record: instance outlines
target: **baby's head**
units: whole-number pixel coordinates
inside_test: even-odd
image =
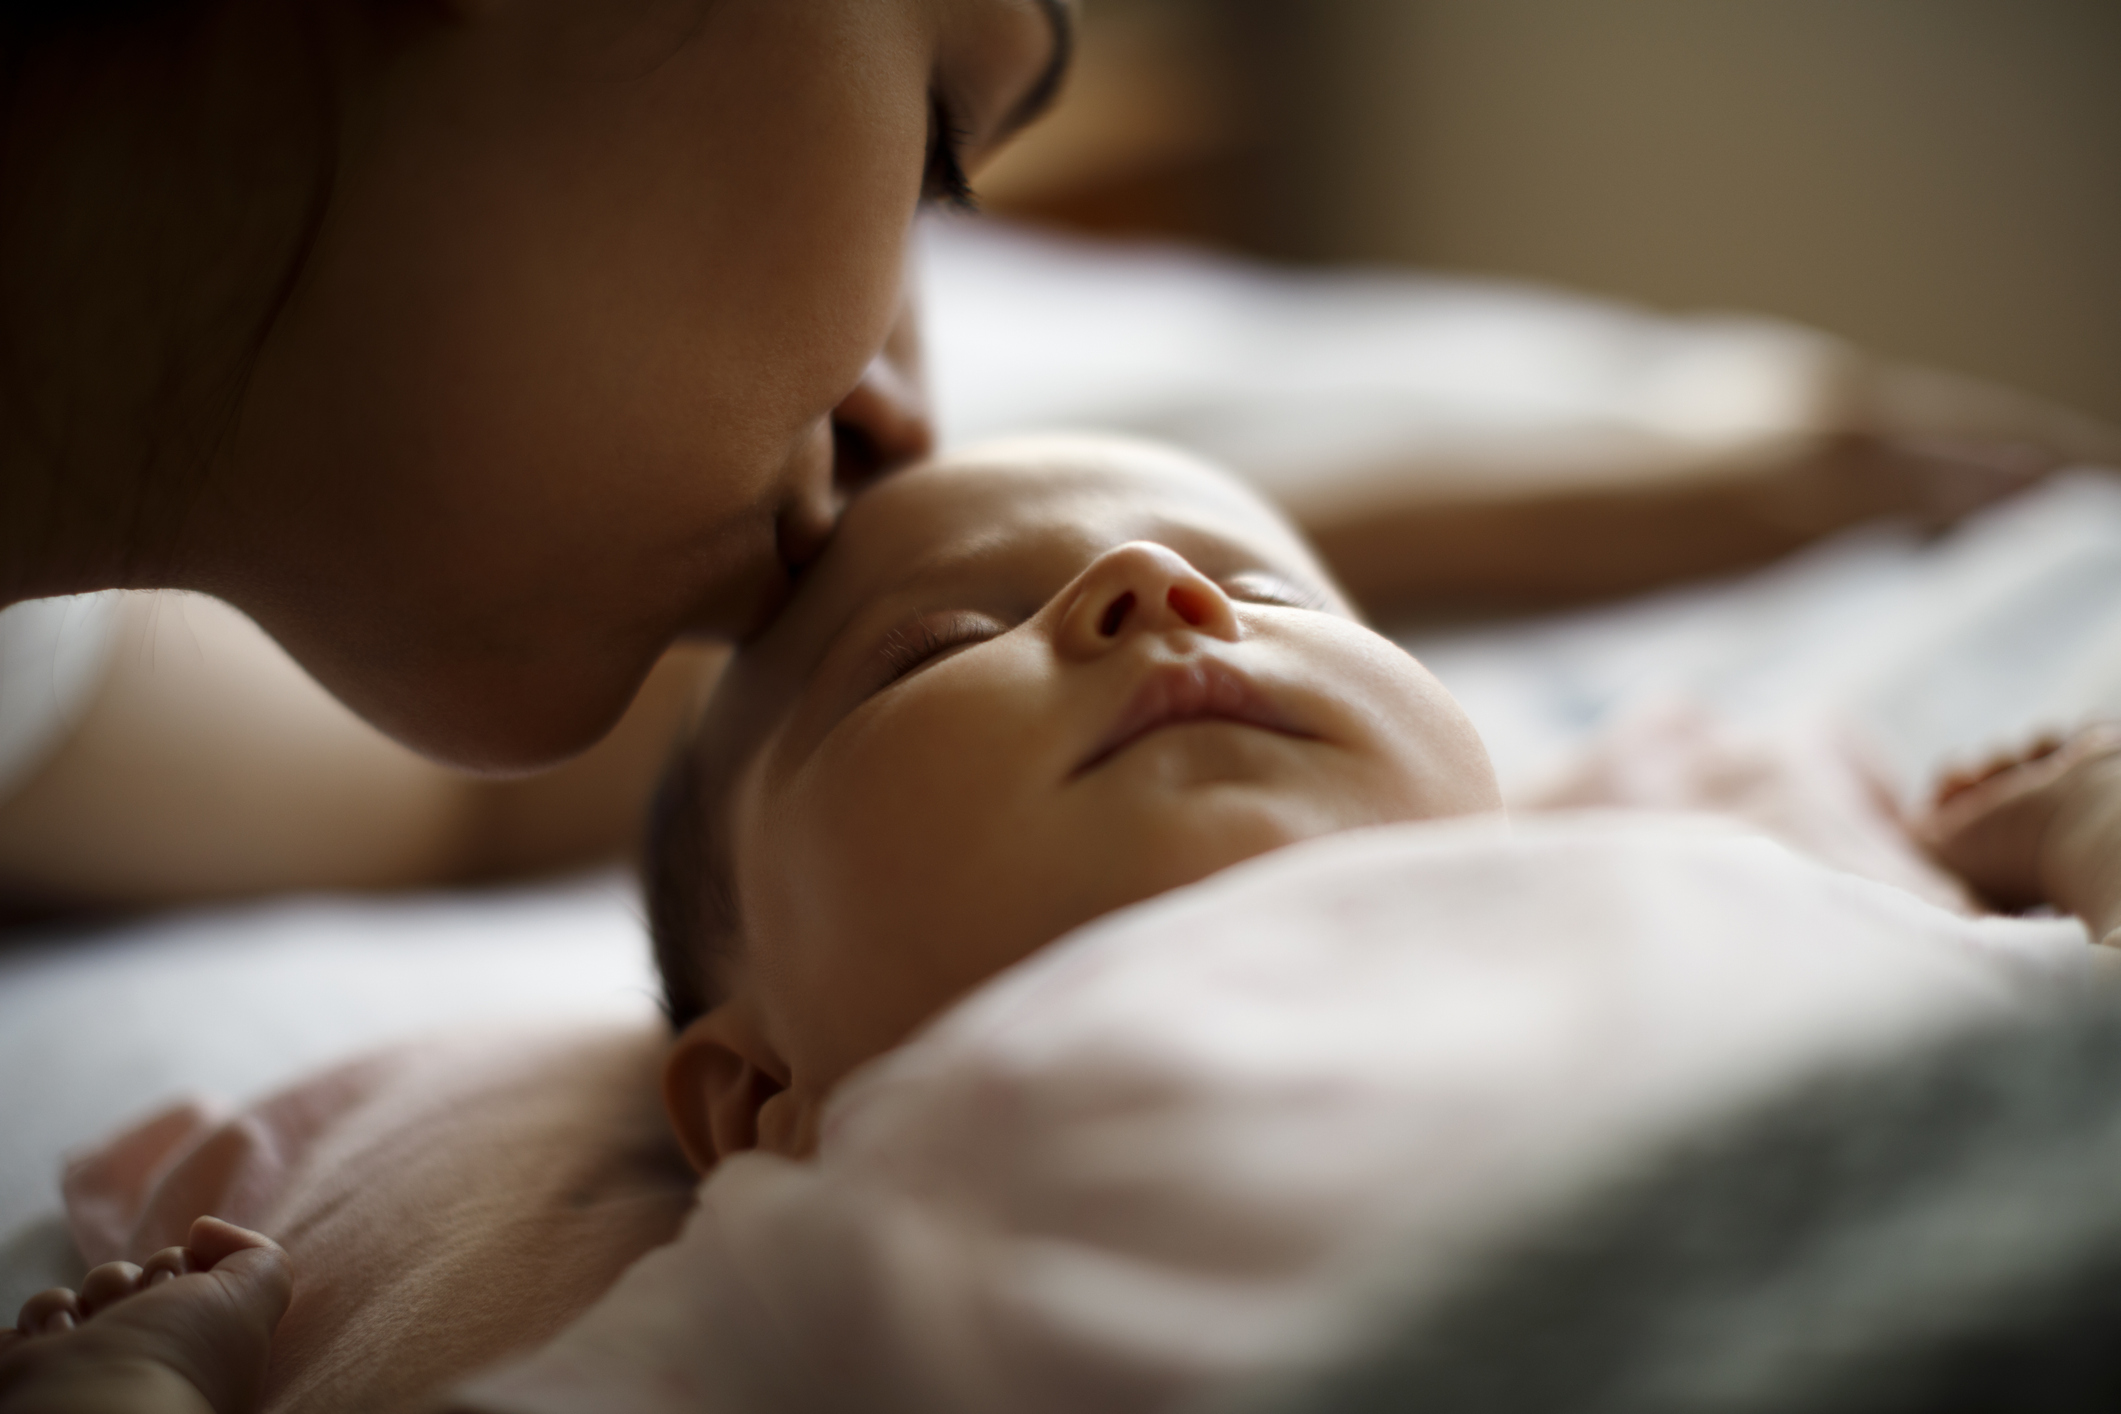
[[[1174,452],[1130,442],[1068,437],[993,445],[896,476],[863,493],[777,623],[737,654],[663,795],[649,855],[650,909],[677,1040],[666,1075],[666,1100],[686,1149],[701,1169],[741,1148],[806,1153],[826,1094],[855,1066],[895,1045],[961,993],[1082,923],[1289,843],[1360,826],[1495,810],[1498,790],[1479,738],[1453,699],[1412,657],[1362,625],[1288,521],[1229,476]]]

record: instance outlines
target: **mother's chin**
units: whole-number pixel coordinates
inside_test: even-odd
[[[624,715],[647,676],[674,641],[699,631],[696,591],[666,596],[669,602],[645,603],[643,589],[674,577],[640,569],[630,587],[617,575],[611,589],[631,588],[630,601],[588,589],[488,597],[475,607],[433,585],[417,588],[414,564],[401,562],[405,573],[242,591],[236,585],[214,589],[258,621],[314,679],[352,711],[414,752],[448,765],[492,776],[529,773],[562,763],[600,742]],[[759,585],[742,599],[772,599],[777,575],[748,577]],[[588,577],[555,575],[562,587]]]
[[[559,764],[596,744],[617,724],[669,642],[663,635],[640,635],[625,643],[612,634],[544,633],[507,646],[418,632],[355,643],[314,634],[308,623],[261,620],[312,676],[350,709],[405,746],[439,762],[491,776],[527,773]]]
[[[186,579],[249,613],[316,680],[351,710],[411,750],[446,764],[491,775],[531,772],[561,763],[593,746],[615,726],[666,649],[684,637],[739,638],[777,611],[789,589],[772,505],[761,501],[664,507],[660,525],[612,497],[567,496],[507,519],[480,518],[431,498],[427,517],[361,517],[352,506],[335,516],[311,513],[278,538],[252,534],[244,556],[210,553],[227,547],[208,542]]]

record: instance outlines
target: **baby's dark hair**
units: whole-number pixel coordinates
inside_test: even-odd
[[[740,945],[741,929],[724,804],[726,777],[707,760],[702,729],[696,725],[668,764],[651,807],[642,865],[643,887],[652,948],[663,991],[663,1008],[674,1032],[679,1031],[720,1004],[727,994],[727,973]]]

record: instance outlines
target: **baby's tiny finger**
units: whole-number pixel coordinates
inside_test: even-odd
[[[84,1277],[79,1293],[79,1303],[84,1319],[92,1317],[103,1309],[140,1291],[141,1268],[129,1262],[118,1261],[101,1265],[93,1269]]]
[[[253,1251],[269,1251],[284,1261],[285,1253],[276,1242],[263,1234],[211,1216],[201,1216],[195,1220],[187,1238],[186,1248],[192,1271],[205,1272],[217,1269],[222,1262],[238,1254]]]
[[[154,1253],[142,1267],[139,1289],[148,1290],[164,1281],[193,1273],[194,1267],[186,1249],[182,1247],[170,1247]]]
[[[64,1332],[75,1328],[83,1317],[78,1297],[74,1291],[64,1288],[50,1288],[29,1298],[20,1309],[16,1329],[25,1336]]]

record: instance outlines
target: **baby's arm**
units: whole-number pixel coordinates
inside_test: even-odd
[[[113,1262],[89,1272],[79,1292],[55,1288],[30,1299],[13,1331],[0,1332],[0,1414],[244,1414],[259,1403],[272,1334],[292,1295],[292,1274],[284,1252],[270,1238],[203,1216],[194,1223],[184,1247],[159,1251],[142,1267]]]
[[[2085,729],[2061,744],[2045,745],[2029,756],[1947,783],[1922,831],[1934,852],[1998,906],[2015,909],[2045,902],[2084,919],[2096,940],[2121,947],[2121,724],[2109,723]]]

